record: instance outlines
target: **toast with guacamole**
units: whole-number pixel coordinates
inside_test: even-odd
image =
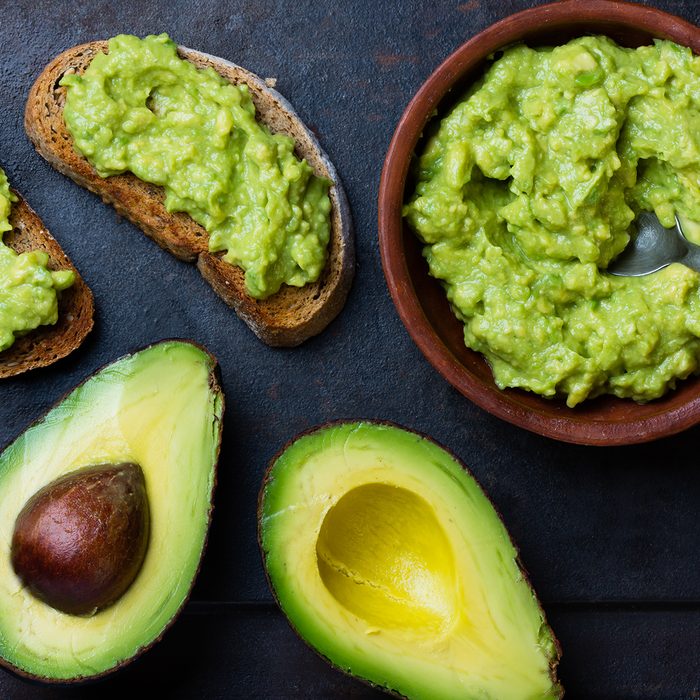
[[[0,168],[0,379],[20,374],[28,370],[49,365],[69,354],[79,346],[93,327],[93,300],[92,293],[60,246],[44,226],[41,220],[16,191],[11,189],[4,171]]]
[[[260,78],[228,61],[176,45],[166,34],[138,38],[127,34],[74,47],[55,58],[39,76],[30,92],[25,113],[25,129],[40,154],[58,170],[100,196],[166,250],[181,260],[194,263],[215,292],[232,307],[262,341],[273,346],[294,346],[321,332],[343,307],[354,274],[354,255],[349,208],[335,169],[308,128],[301,121],[287,101]]]

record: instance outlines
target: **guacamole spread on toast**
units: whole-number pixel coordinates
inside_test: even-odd
[[[13,229],[9,221],[12,203],[17,198],[10,190],[5,172],[0,169],[0,352],[10,347],[14,342],[15,336],[33,330],[42,325],[55,324],[58,317],[57,293],[71,286],[76,278],[73,270],[51,271],[47,268],[49,258],[46,252],[38,250],[19,254],[2,242],[3,234]]]
[[[201,69],[178,56],[176,44],[165,34],[140,38],[123,34],[110,40],[108,53],[98,53],[82,75],[68,74],[60,82],[68,88],[63,118],[78,150],[103,177],[130,171],[142,180],[164,187],[166,210],[186,212],[209,232],[209,251],[225,251],[224,260],[244,269],[247,293],[261,299],[276,293],[283,284],[299,287],[318,278],[325,265],[330,229],[329,180],[315,175],[309,163],[294,156],[295,140],[283,134],[273,134],[256,119],[256,111],[246,84],[232,85],[211,68]]]
[[[653,211],[667,228],[673,225],[675,214],[688,222],[700,222],[700,60],[688,49],[666,40],[635,49],[622,48],[605,37],[584,37],[555,48],[533,49],[523,45],[508,48],[444,118],[417,160],[415,189],[403,212],[422,240],[431,274],[443,283],[454,311],[464,323],[465,344],[486,356],[498,387],[520,387],[546,396],[565,395],[569,407],[604,392],[645,402],[660,396],[678,381],[697,371],[700,354],[700,275],[679,263],[638,279],[607,274],[607,265],[625,248],[635,231],[634,220],[641,211]]]

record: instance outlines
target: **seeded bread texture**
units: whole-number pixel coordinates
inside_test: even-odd
[[[163,248],[182,260],[195,263],[202,275],[222,299],[235,310],[261,340],[272,346],[294,346],[319,333],[333,320],[343,307],[354,275],[354,252],[349,207],[336,172],[311,133],[284,99],[255,75],[227,61],[185,48],[179,48],[180,56],[201,68],[210,66],[232,84],[247,83],[260,121],[273,131],[286,134],[295,139],[297,156],[307,159],[316,174],[327,177],[334,183],[330,190],[331,207],[331,235],[326,266],[319,279],[300,288],[283,285],[279,292],[264,300],[256,300],[246,292],[243,270],[222,260],[223,253],[212,254],[208,250],[208,233],[185,213],[169,213],[164,207],[164,192],[161,187],[142,181],[129,173],[102,179],[85,158],[76,152],[63,118],[66,90],[58,84],[64,74],[84,71],[98,51],[107,51],[107,41],[96,41],[69,49],[54,59],[42,72],[31,89],[25,112],[25,129],[38,152],[58,170],[101,197]]]
[[[17,338],[11,347],[0,353],[0,379],[16,375],[35,368],[47,366],[69,354],[79,346],[93,327],[93,313],[94,309],[92,293],[60,246],[46,229],[38,216],[15,191],[19,201],[13,202],[9,221],[13,229],[3,235],[3,242],[18,253],[41,249],[49,255],[49,270],[74,270],[75,282],[71,287],[59,293],[58,308],[58,320],[56,324],[43,326]]]

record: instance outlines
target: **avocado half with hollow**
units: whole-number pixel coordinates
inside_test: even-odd
[[[560,698],[563,692],[554,674],[561,653],[502,521],[475,480],[455,457],[425,437],[390,424],[358,422],[333,424],[300,436],[273,460],[261,489],[259,516],[259,535],[265,568],[277,601],[300,636],[336,667],[371,684],[410,698],[465,698],[502,700]]]
[[[160,638],[186,602],[200,564],[209,525],[223,417],[223,395],[216,378],[216,359],[202,348],[188,341],[164,341],[120,359],[98,371],[59,402],[0,454],[0,591],[0,663],[19,674],[45,681],[73,681],[96,677],[127,663]]]

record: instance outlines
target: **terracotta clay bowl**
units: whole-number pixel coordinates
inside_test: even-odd
[[[633,47],[650,43],[655,38],[670,39],[700,54],[700,29],[684,20],[653,8],[606,0],[565,0],[517,13],[493,25],[462,45],[435,70],[410,102],[397,127],[387,154],[381,178],[378,207],[380,247],[385,276],[396,308],[411,337],[434,368],[463,395],[492,414],[536,433],[567,442],[595,445],[617,445],[639,443],[674,434],[700,422],[700,377],[688,378],[663,397],[646,404],[607,396],[588,401],[570,410],[562,399],[547,399],[519,389],[499,390],[483,357],[464,346],[463,327],[451,311],[442,287],[428,272],[419,241],[402,219],[401,208],[411,184],[406,185],[412,158],[427,125],[437,111],[438,119],[483,72],[489,55],[510,44],[522,41],[531,46],[557,45],[584,34],[605,34],[624,46]]]

